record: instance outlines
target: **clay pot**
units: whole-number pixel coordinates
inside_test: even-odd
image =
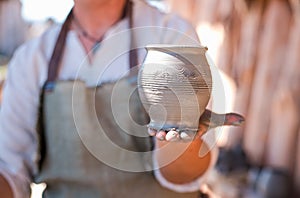
[[[138,75],[138,88],[140,97],[143,104],[150,117],[149,127],[158,130],[163,130],[167,131],[174,128],[180,131],[197,131],[200,117],[207,105],[211,94],[212,82],[210,68],[205,55],[207,48],[199,46],[160,45],[151,45],[146,47],[147,53]]]

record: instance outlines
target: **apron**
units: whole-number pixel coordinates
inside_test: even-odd
[[[177,193],[162,187],[156,180],[152,172],[152,139],[148,136],[146,125],[149,120],[140,102],[136,86],[136,72],[114,83],[108,83],[92,88],[86,86],[84,82],[78,80],[70,81],[57,81],[60,60],[63,53],[65,40],[72,16],[72,10],[61,29],[49,64],[48,77],[42,91],[38,129],[40,140],[41,157],[40,162],[40,171],[34,178],[36,183],[45,182],[47,186],[42,197],[58,198],[95,197],[128,197],[132,198],[139,197],[198,197],[199,193]],[[130,51],[130,65],[136,65],[136,52]],[[129,13],[131,17],[131,8]]]

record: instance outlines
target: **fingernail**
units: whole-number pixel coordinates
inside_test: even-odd
[[[167,141],[175,141],[179,140],[179,133],[177,131],[171,130],[166,134],[166,137],[165,137]]]
[[[195,134],[194,132],[181,132],[180,134],[180,138],[184,140],[192,140],[194,138]]]
[[[151,136],[155,136],[157,132],[156,130],[149,128],[148,129],[148,134]]]
[[[165,140],[166,132],[164,131],[160,131],[156,133],[156,138],[159,140]]]

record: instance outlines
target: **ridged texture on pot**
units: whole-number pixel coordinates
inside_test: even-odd
[[[164,45],[154,45],[146,47],[147,51],[147,55],[139,72],[138,79],[138,88],[141,100],[150,117],[149,127],[159,130],[159,129],[168,130],[172,128],[175,128],[181,131],[197,131],[200,117],[207,105],[210,98],[212,83],[210,68],[205,55],[207,48],[199,46],[186,46]]]

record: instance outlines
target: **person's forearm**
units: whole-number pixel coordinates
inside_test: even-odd
[[[6,180],[1,174],[0,176],[0,198],[13,198],[13,194],[12,190],[10,186]]]
[[[173,183],[181,184],[191,182],[199,177],[204,174],[207,170],[209,166],[211,159],[211,152],[209,152],[206,146],[199,137],[192,142],[186,142],[188,143],[180,142],[176,142],[156,141],[157,148],[156,153],[158,165],[161,167],[160,171],[164,178]],[[199,153],[200,147],[203,152]]]

